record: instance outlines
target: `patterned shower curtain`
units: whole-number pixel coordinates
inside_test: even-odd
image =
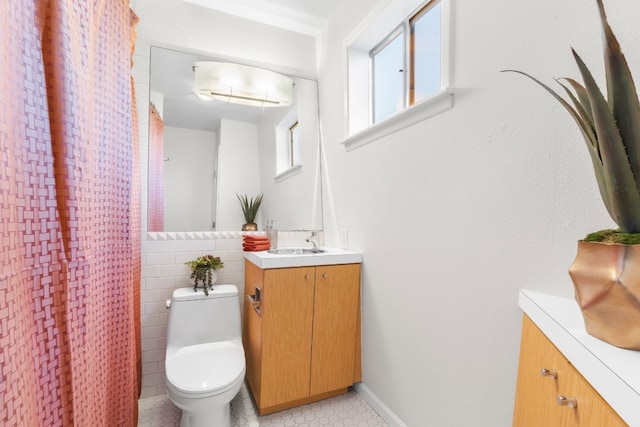
[[[164,124],[159,112],[153,104],[149,105],[149,132],[148,191],[148,207],[147,211],[148,217],[148,230],[154,232],[160,232],[164,231],[164,130]]]
[[[139,167],[130,66],[133,21],[127,0],[1,0],[0,5],[0,409],[0,426],[136,426],[140,360],[139,290],[140,262]]]

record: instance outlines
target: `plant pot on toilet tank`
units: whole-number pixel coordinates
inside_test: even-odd
[[[204,294],[208,296],[208,291],[210,290],[217,280],[217,271],[223,267],[224,265],[220,258],[212,255],[205,255],[184,263],[190,267],[191,273],[190,277],[194,282],[194,291],[200,287],[204,289]]]
[[[567,78],[557,80],[567,95],[568,101],[542,82],[523,72],[511,70],[529,77],[550,93],[569,112],[581,131],[591,158],[601,196],[609,214],[618,226],[618,230],[607,230],[591,234],[578,243],[577,258],[568,270],[574,285],[576,300],[581,308],[587,333],[616,346],[640,351],[640,244],[640,180],[640,106],[635,86],[630,71],[616,39],[607,21],[602,0],[597,0],[603,32],[607,90],[606,98],[600,91],[589,70],[578,55],[572,51],[584,83]]]

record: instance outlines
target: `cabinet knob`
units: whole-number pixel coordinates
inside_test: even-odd
[[[305,274],[304,277],[305,280],[308,280],[309,278],[309,274]]]
[[[577,400],[575,397],[571,397],[560,395],[558,395],[557,400],[557,404],[560,406],[571,408],[577,408]]]
[[[553,379],[557,379],[557,372],[558,371],[549,369],[543,368],[541,370],[541,376],[544,377],[549,376],[555,378]]]
[[[323,279],[326,279],[328,277],[326,273],[323,273],[322,276]]]

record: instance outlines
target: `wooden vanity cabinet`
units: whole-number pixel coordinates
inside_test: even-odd
[[[514,427],[560,426],[567,427],[579,426],[600,427],[628,426],[619,416],[591,386],[555,346],[548,339],[525,314],[523,322],[513,424]],[[576,408],[567,403],[563,406],[557,402],[560,396],[575,400]]]
[[[247,363],[246,376],[260,414],[265,414],[311,402],[346,392],[348,387],[361,379],[360,346],[360,264],[261,269],[246,259],[245,264],[245,294],[243,340]]]

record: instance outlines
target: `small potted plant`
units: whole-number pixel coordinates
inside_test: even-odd
[[[184,263],[189,266],[191,270],[190,278],[194,280],[194,291],[196,291],[200,282],[205,293],[208,297],[208,292],[217,279],[217,270],[221,269],[224,265],[220,258],[212,255],[205,255]]]
[[[241,196],[236,193],[237,198],[240,202],[241,207],[246,222],[242,227],[242,231],[256,231],[258,228],[255,219],[263,198],[263,194],[260,194],[254,198],[249,198],[246,194]]]
[[[557,79],[569,101],[565,99],[548,86],[530,75],[520,71],[510,70],[527,76],[548,91],[569,113],[577,125],[585,141],[592,162],[601,196],[608,212],[619,228],[592,233],[578,243],[577,256],[569,271],[575,290],[576,299],[583,313],[587,332],[611,344],[628,349],[640,350],[640,152],[640,105],[635,85],[628,65],[617,40],[607,20],[602,0],[596,0],[603,32],[606,81],[606,98],[599,88],[590,71],[577,53],[572,51],[584,84],[570,78]]]

